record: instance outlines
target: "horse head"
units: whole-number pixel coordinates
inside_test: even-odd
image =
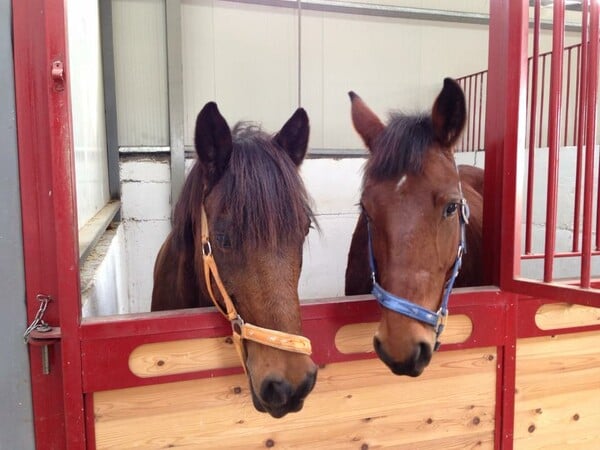
[[[452,79],[445,79],[443,88],[433,105],[431,114],[421,115],[393,114],[386,126],[357,94],[350,92],[353,125],[370,151],[364,174],[361,198],[361,213],[353,238],[346,275],[346,294],[357,294],[371,291],[383,307],[381,319],[374,340],[374,347],[378,356],[395,374],[418,376],[429,363],[445,322],[448,298],[462,261],[462,254],[467,244],[468,203],[454,159],[453,148],[460,136],[466,120],[465,98],[461,89]],[[468,197],[474,192],[469,186]]]
[[[173,297],[195,297],[192,302],[174,301],[181,307],[212,305],[211,299],[231,321],[235,337],[240,340],[238,350],[248,377],[254,404],[257,410],[279,417],[302,408],[304,400],[315,384],[317,368],[310,356],[310,342],[301,336],[301,319],[298,292],[298,283],[302,261],[302,246],[313,216],[298,169],[304,158],[308,144],[309,124],[306,112],[299,108],[274,136],[268,135],[255,126],[248,124],[237,124],[232,131],[214,103],[208,103],[198,114],[195,131],[195,146],[198,158],[187,179],[174,214],[174,229],[160,253],[174,253],[164,248],[170,242],[185,255],[174,261],[167,261],[159,254],[155,271],[156,303],[153,296],[153,311],[161,303],[156,286],[161,283],[161,273],[179,269],[169,288]],[[168,263],[176,269],[167,268]]]

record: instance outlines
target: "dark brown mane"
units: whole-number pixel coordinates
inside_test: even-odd
[[[272,142],[272,137],[260,130],[258,126],[246,123],[238,123],[232,130],[233,148],[227,169],[218,183],[219,195],[219,210],[227,212],[228,221],[227,226],[228,237],[234,248],[242,251],[255,249],[263,246],[274,248],[287,241],[304,239],[307,216],[311,221],[314,219],[307,194],[296,166],[285,152]],[[192,245],[195,223],[198,217],[199,206],[203,201],[205,193],[203,167],[197,160],[187,178],[173,215],[173,229],[176,245]]]
[[[365,178],[371,178],[382,181],[398,177],[407,172],[415,174],[421,173],[423,160],[425,154],[435,138],[432,126],[431,117],[427,115],[406,115],[398,113],[393,113],[387,126],[376,139],[373,146],[372,152],[365,169]]]

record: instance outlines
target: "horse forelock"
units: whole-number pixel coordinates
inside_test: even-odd
[[[287,242],[302,242],[305,236],[307,220],[314,220],[307,193],[296,166],[285,152],[272,142],[272,137],[252,125],[242,123],[236,125],[232,131],[234,147],[229,165],[229,169],[223,176],[220,200],[221,208],[229,210],[230,230],[234,242],[241,243],[245,249],[253,249],[263,246],[273,248]]]
[[[314,217],[306,191],[296,166],[285,152],[272,143],[272,138],[255,125],[243,122],[236,124],[232,131],[233,148],[228,166],[213,189],[220,191],[215,196],[218,202],[217,210],[226,211],[229,237],[236,250],[253,250],[260,247],[275,248],[287,242],[302,242],[306,231],[305,227],[308,220],[313,221]],[[201,164],[196,162],[187,179],[174,213],[173,228],[176,242],[182,245],[193,245],[193,235],[200,207],[204,200],[205,191]]]
[[[395,179],[406,173],[415,174],[421,173],[423,169],[423,161],[428,150],[433,145],[434,135],[430,115],[407,115],[399,113],[393,113],[390,117],[389,123],[375,140],[371,155],[365,169],[365,179],[370,178],[380,181]]]

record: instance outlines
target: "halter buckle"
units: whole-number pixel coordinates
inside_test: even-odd
[[[240,315],[238,314],[235,318],[230,321],[232,332],[240,336],[242,335],[242,331],[244,326],[244,322]]]
[[[212,247],[210,241],[207,239],[202,241],[202,252],[204,257],[208,257],[212,255]]]
[[[470,213],[470,209],[466,200],[467,199],[461,199],[461,206],[460,210],[461,218],[464,224],[467,225],[469,222]]]
[[[438,320],[435,328],[436,336],[436,341],[437,339],[444,329],[447,323],[448,313],[448,309],[443,310],[441,309],[437,311]]]

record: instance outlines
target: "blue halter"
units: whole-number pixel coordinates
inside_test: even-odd
[[[461,267],[462,260],[462,256],[466,251],[466,226],[468,223],[470,211],[466,200],[462,195],[462,190],[459,182],[459,189],[461,193],[461,199],[459,203],[459,216],[460,238],[456,257],[451,274],[445,284],[444,290],[440,307],[437,312],[432,311],[414,303],[404,298],[396,296],[382,288],[376,279],[376,265],[372,245],[371,229],[369,219],[366,214],[368,237],[368,249],[370,266],[373,285],[372,294],[383,307],[421,322],[433,327],[436,334],[436,339],[434,351],[438,351],[440,344],[439,337],[444,329],[448,314],[448,305],[450,294],[457,276]]]

